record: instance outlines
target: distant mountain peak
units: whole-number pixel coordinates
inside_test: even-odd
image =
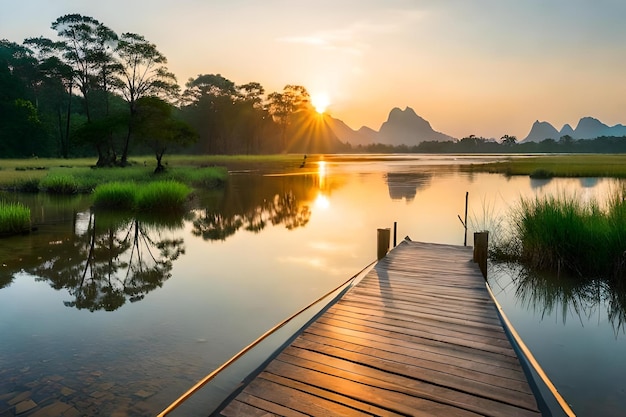
[[[594,117],[587,116],[580,119],[574,130],[569,124],[565,124],[559,132],[550,123],[546,122],[535,121],[528,136],[523,141],[532,141],[539,142],[549,138],[557,140],[566,135],[570,136],[575,139],[594,139],[603,136],[613,136],[620,137],[626,135],[626,127],[620,124],[610,127]]]
[[[361,127],[358,131],[352,130],[340,120],[330,118],[331,127],[339,139],[354,145],[366,145],[376,143],[386,144],[395,146],[400,145],[414,146],[424,141],[438,141],[455,140],[452,137],[436,131],[432,128],[429,122],[417,114],[413,108],[407,106],[403,109],[396,107],[392,108],[387,119],[381,126],[378,132],[366,126]]]

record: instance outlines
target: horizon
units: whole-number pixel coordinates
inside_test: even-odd
[[[626,36],[620,17],[626,15],[626,3],[592,5],[583,1],[527,2],[480,0],[471,4],[455,1],[348,1],[337,4],[324,0],[305,6],[281,0],[269,0],[261,4],[248,0],[239,0],[226,4],[184,0],[177,3],[111,0],[105,4],[86,4],[79,0],[26,0],[5,7],[0,18],[0,37],[18,43],[29,37],[56,37],[49,25],[57,18],[71,12],[93,17],[118,33],[133,32],[144,36],[167,57],[169,69],[176,74],[180,85],[199,74],[220,74],[238,84],[257,81],[270,93],[290,84],[303,85],[313,97],[326,94],[328,98],[327,114],[342,121],[356,131],[363,125],[378,131],[392,109],[410,107],[437,131],[458,138],[473,135],[497,139],[508,133],[522,139],[528,135],[535,120],[548,122],[559,130],[566,123],[574,128],[581,117],[593,117],[610,126],[625,123],[626,91],[620,70],[626,63],[621,42]]]

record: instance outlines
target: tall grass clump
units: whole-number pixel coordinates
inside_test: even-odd
[[[518,207],[513,214],[513,239],[516,243],[509,246],[516,249],[519,260],[534,269],[570,273],[591,278],[608,278],[626,273],[626,205],[626,190],[622,189],[613,193],[603,208],[594,200],[582,201],[574,195],[569,196],[565,195],[538,197],[531,199],[522,199]]]
[[[21,233],[30,230],[31,220],[31,213],[29,208],[19,203],[12,203],[0,201],[0,233],[5,235]]]
[[[99,208],[122,210],[130,210],[151,213],[160,213],[181,211],[191,191],[189,187],[184,184],[174,181],[155,181],[150,183],[120,182],[108,183],[97,186],[94,192],[94,205]]]
[[[191,190],[187,185],[174,181],[155,181],[142,186],[137,196],[136,203],[136,209],[140,211],[156,211],[160,212],[173,211],[182,209]]]
[[[74,176],[66,174],[50,174],[40,180],[39,185],[40,189],[53,194],[76,194],[79,190],[79,181]]]
[[[135,207],[136,201],[136,195],[138,191],[137,185],[133,182],[112,182],[110,183],[106,183],[96,187],[93,193],[94,201],[94,206],[100,208],[124,210],[131,210]]]

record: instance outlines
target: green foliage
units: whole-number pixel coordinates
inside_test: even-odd
[[[140,184],[133,182],[117,182],[100,185],[94,191],[94,205],[99,208],[122,210],[133,210],[141,212],[153,213],[156,212],[161,213],[179,211],[183,208],[188,196],[192,192],[189,187],[181,183],[174,181],[155,181],[147,184]]]
[[[546,169],[542,168],[538,168],[533,171],[529,174],[530,178],[539,179],[549,179],[554,177],[554,173]]]
[[[12,203],[0,201],[0,234],[14,234],[26,232],[30,229],[31,220],[30,215],[30,209],[19,203]]]
[[[626,188],[614,191],[605,207],[601,207],[595,200],[584,202],[575,195],[565,195],[538,197],[531,199],[522,199],[519,205],[512,215],[513,223],[512,237],[507,242],[500,242],[492,254],[503,260],[517,259],[534,269],[570,273],[592,279],[600,277],[609,278],[623,275],[626,271]]]
[[[182,208],[191,191],[190,188],[183,184],[175,181],[156,181],[148,184],[140,188],[136,201],[136,208],[140,211],[150,212],[154,211],[163,212],[178,210]]]
[[[80,188],[80,183],[74,176],[61,174],[50,174],[42,179],[39,184],[40,189],[49,193],[58,194],[75,194],[79,192]]]
[[[522,158],[514,158],[503,161],[476,165],[469,165],[462,168],[476,172],[504,173],[508,175],[529,175],[535,178],[566,177],[605,177],[626,178],[626,155],[620,154],[618,155],[556,155]]]
[[[101,208],[121,210],[132,210],[135,205],[136,194],[138,190],[138,188],[136,184],[132,182],[112,182],[97,186],[93,192],[94,202],[94,206]]]

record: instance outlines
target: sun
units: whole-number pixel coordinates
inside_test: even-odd
[[[329,95],[326,92],[315,94],[311,96],[311,103],[317,112],[317,113],[322,114],[325,112],[330,103]]]

